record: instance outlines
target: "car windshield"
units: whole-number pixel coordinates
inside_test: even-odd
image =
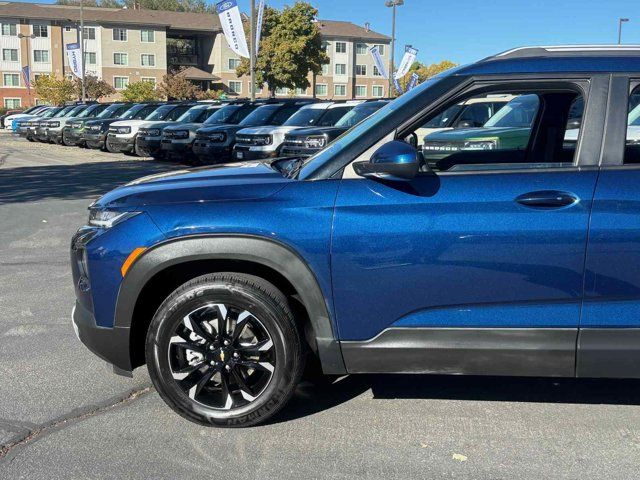
[[[58,116],[62,117],[66,115],[67,113],[76,108],[73,106],[68,106],[61,109],[59,108],[54,108],[49,110],[42,114],[43,118],[46,114],[47,117]]]
[[[152,114],[148,116],[145,120],[162,120],[167,117],[172,110],[177,107],[174,105],[163,105],[155,110]]]
[[[337,127],[347,127],[349,128],[357,124],[368,117],[375,112],[381,108],[384,105],[380,103],[370,104],[363,104],[356,107],[349,112],[343,117],[334,125]]]
[[[256,109],[239,123],[239,125],[244,126],[260,126],[268,124],[268,123],[276,112],[280,109],[282,105],[276,104],[266,105],[260,107]]]
[[[83,111],[76,117],[81,118],[85,118],[89,116],[93,113],[98,109],[102,108],[102,105],[96,104],[90,106]]]
[[[457,104],[450,107],[444,111],[437,115],[426,123],[423,128],[445,128],[454,117],[460,112],[463,107],[461,104]]]
[[[74,117],[76,116],[87,108],[87,106],[85,105],[80,105],[68,111],[63,115],[58,114],[57,116],[66,117],[64,118]]]
[[[314,126],[319,119],[323,116],[327,109],[321,108],[310,108],[303,108],[299,110],[294,114],[285,122],[284,121],[283,126],[298,126],[296,127]]]
[[[111,118],[114,116],[125,107],[125,105],[121,104],[113,104],[109,106],[104,110],[98,114],[96,118],[98,119],[107,118]]]
[[[531,127],[537,113],[539,104],[539,99],[537,95],[523,95],[516,98],[503,107],[485,123],[484,128],[498,127],[501,128],[516,128]]]
[[[204,123],[204,125],[216,125],[220,124],[231,123],[231,119],[233,118],[235,113],[243,107],[240,105],[228,105],[215,111]]]
[[[189,123],[194,122],[199,122],[201,118],[206,112],[208,107],[196,106],[188,110],[179,117],[178,117],[176,121],[179,122]]]

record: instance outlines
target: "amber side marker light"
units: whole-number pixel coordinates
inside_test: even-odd
[[[135,261],[147,248],[145,247],[138,247],[132,251],[123,264],[121,270],[122,277],[125,277],[127,272],[132,265]]]

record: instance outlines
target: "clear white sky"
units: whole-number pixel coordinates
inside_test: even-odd
[[[640,0],[438,0],[405,0],[405,5],[397,8],[397,54],[401,53],[405,44],[411,44],[420,50],[418,59],[426,63],[449,59],[458,63],[467,63],[516,46],[576,43],[617,43],[618,18],[627,17],[632,20],[623,26],[623,43],[640,43]],[[391,11],[384,6],[385,0],[310,0],[319,10],[319,18],[351,21],[360,25],[369,22],[374,30],[391,35]],[[286,4],[292,4],[294,0],[267,0],[267,4],[280,8]],[[242,10],[248,12],[250,0],[238,0]]]

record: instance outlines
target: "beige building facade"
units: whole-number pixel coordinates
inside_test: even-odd
[[[119,91],[132,82],[148,81],[158,85],[168,72],[184,69],[188,78],[205,89],[223,89],[229,98],[250,96],[250,77],[238,77],[235,72],[240,60],[228,46],[216,15],[174,12],[86,7],[84,11],[84,31],[85,71],[102,79]],[[73,78],[66,56],[66,45],[79,41],[79,7],[0,1],[0,106],[11,108],[25,107],[39,102],[33,89],[27,89],[23,72],[24,67],[29,66],[31,83],[39,75],[48,74]],[[389,66],[389,37],[349,22],[318,20],[324,47],[330,60],[319,76],[309,75],[309,88],[292,91],[285,89],[276,91],[277,96],[315,96],[325,99],[379,98],[388,96],[387,83],[376,69],[368,49],[379,44],[385,65]],[[257,91],[257,97],[269,96],[267,85]]]

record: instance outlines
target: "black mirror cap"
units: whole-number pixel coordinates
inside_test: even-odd
[[[354,170],[358,175],[367,178],[373,178],[394,181],[409,181],[416,177],[419,171],[420,163],[417,150],[412,146],[405,142],[399,141],[391,141],[381,146],[372,156],[369,162],[356,162],[353,164]]]

